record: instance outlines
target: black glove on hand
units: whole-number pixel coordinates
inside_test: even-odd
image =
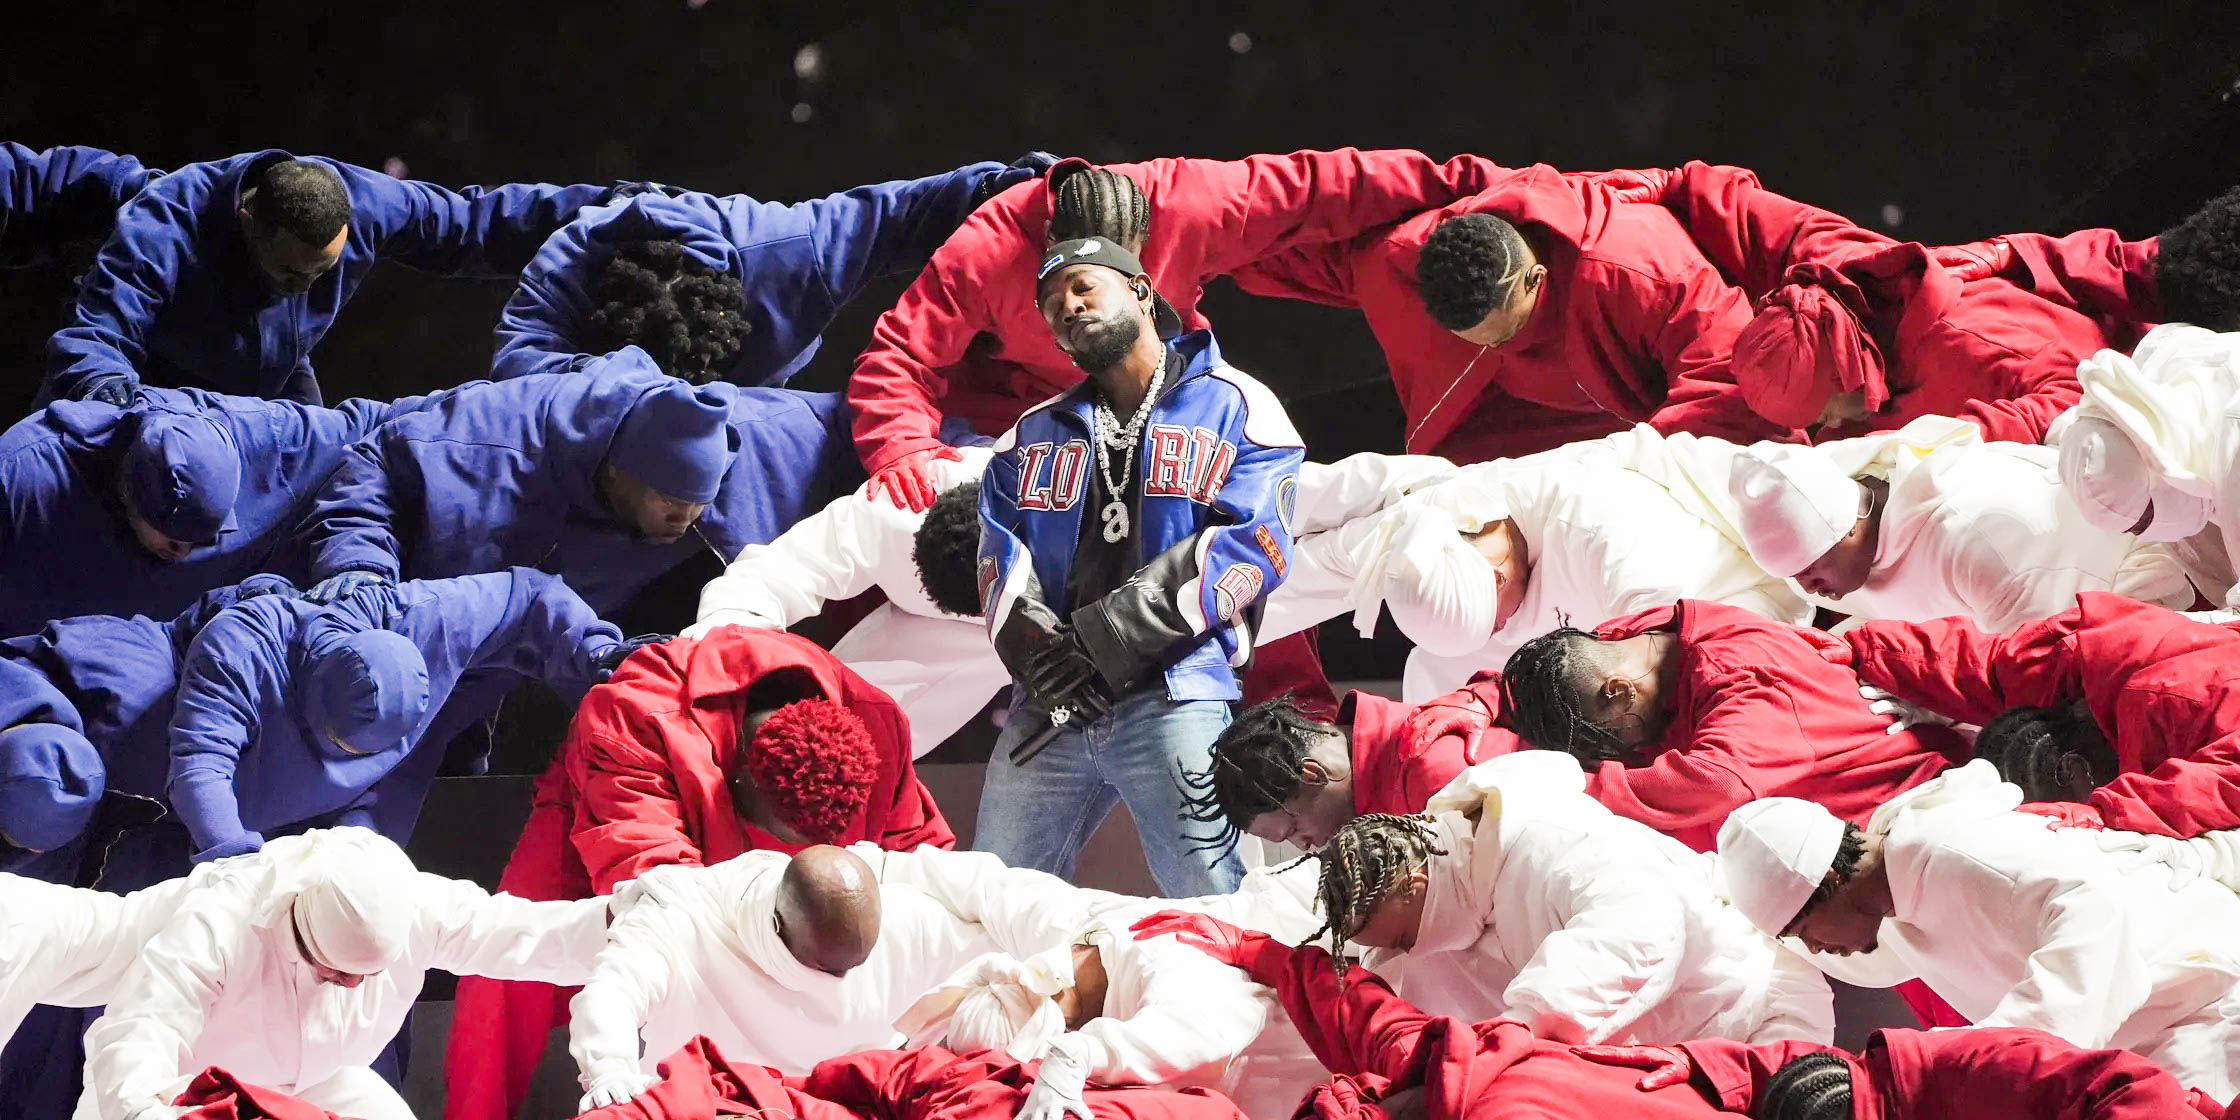
[[[362,570],[347,570],[322,580],[303,592],[302,598],[315,604],[326,605],[347,597],[367,587],[387,585],[392,582],[387,576],[377,572]]]
[[[617,643],[593,658],[594,683],[606,683],[622,662],[631,654],[645,647],[664,643],[675,638],[674,634],[648,634],[627,638]]]
[[[1105,696],[1096,667],[1071,625],[1059,625],[1028,653],[1022,684],[1027,688],[1030,700],[1035,706],[1053,714],[1065,707],[1096,719],[1110,710],[1110,702]]]
[[[95,378],[87,384],[79,399],[112,405],[121,408],[128,408],[135,404],[139,396],[139,386],[133,378],[118,373]]]

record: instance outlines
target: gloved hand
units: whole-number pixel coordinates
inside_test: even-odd
[[[1088,1069],[1085,1043],[1078,1036],[1066,1034],[1052,1041],[1040,1060],[1035,1082],[1015,1114],[1017,1120],[1063,1120],[1070,1115],[1083,1120],[1095,1120],[1084,1099]]]
[[[660,1078],[637,1071],[608,1074],[593,1079],[586,1087],[586,1091],[579,1103],[579,1113],[625,1103],[642,1095],[661,1082]]]
[[[1018,183],[1041,177],[1060,160],[1048,152],[1034,151],[1010,162],[1006,171],[982,175],[975,184],[970,204],[975,209],[987,200]]]
[[[931,468],[933,462],[939,460],[961,461],[962,455],[954,448],[943,445],[908,453],[873,474],[867,489],[867,496],[876,499],[883,487],[889,499],[896,507],[922,512],[929,508],[939,493]]]
[[[592,658],[594,683],[606,683],[611,677],[616,668],[631,654],[648,646],[665,643],[676,638],[671,634],[646,634],[628,638],[614,644]]]
[[[2049,818],[2056,829],[2079,828],[2094,830],[2103,830],[2105,826],[2098,809],[2088,804],[2073,802],[2031,802],[2018,806],[2017,811]]]
[[[302,598],[312,603],[324,605],[331,604],[369,587],[388,585],[392,582],[389,577],[381,573],[359,569],[353,569],[338,573],[318,582],[303,592]]]
[[[1982,279],[2000,274],[2014,259],[2013,247],[2005,237],[2000,236],[1969,244],[1932,247],[1928,250],[1931,260],[1962,281]]]
[[[198,864],[260,851],[265,839],[257,832],[246,831],[194,854],[192,861]]]
[[[267,573],[250,576],[239,583],[236,588],[234,601],[239,602],[272,594],[299,595],[298,589],[285,577]]]
[[[1110,710],[1110,703],[1103,693],[1096,667],[1071,625],[1060,624],[1028,651],[1021,682],[1028,690],[1030,702],[1048,713],[1067,706],[1090,718],[1100,718]]]
[[[1267,934],[1243,928],[1202,913],[1179,910],[1163,910],[1140,919],[1129,927],[1137,941],[1172,934],[1178,942],[1196,949],[1227,965],[1244,968],[1263,945],[1273,940]]]
[[[1630,1067],[1647,1071],[1637,1085],[1638,1090],[1651,1091],[1687,1082],[1694,1069],[1691,1057],[1683,1050],[1674,1046],[1652,1045],[1590,1045],[1573,1047],[1572,1052],[1579,1057],[1602,1064]]]
[[[1899,698],[1875,686],[1862,684],[1859,691],[1861,696],[1869,701],[1869,711],[1892,720],[1886,730],[1886,734],[1896,734],[1916,725],[1930,725],[1953,726],[1953,720]]]
[[[1480,696],[1471,689],[1465,688],[1442,696],[1415,709],[1402,721],[1401,754],[1403,758],[1421,758],[1439,738],[1454,733],[1476,735],[1491,727],[1496,715]]]
[[[136,380],[126,375],[110,374],[97,377],[88,382],[81,390],[78,399],[113,405],[120,408],[130,408],[139,398],[139,386]]]
[[[2208,870],[2193,842],[2160,835],[2109,830],[2103,830],[2095,838],[2101,850],[2107,852],[2138,852],[2157,862],[2168,865],[2173,870],[2169,887],[2173,892],[2184,889]]]
[[[622,200],[646,194],[651,194],[667,197],[676,197],[689,193],[687,189],[651,181],[617,181],[609,188],[603,201],[608,202]]]

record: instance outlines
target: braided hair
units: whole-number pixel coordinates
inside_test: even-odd
[[[1333,964],[1342,977],[1344,944],[1370,921],[1379,905],[1398,884],[1432,857],[1448,854],[1436,846],[1429,815],[1362,814],[1336,832],[1321,854],[1318,902],[1326,918],[1324,925],[1305,938],[1310,943],[1328,933]]]
[[[2074,795],[2063,769],[2071,758],[2084,762],[2096,786],[2118,770],[2118,762],[2104,734],[2081,700],[2053,707],[2023,706],[2009,709],[1985,724],[1975,743],[1976,755],[1991,761],[2003,779],[2020,787],[2029,801],[2067,801]]]
[[[1440,222],[1426,239],[1419,255],[1415,278],[1417,290],[1429,314],[1441,327],[1451,331],[1466,330],[1482,322],[1491,311],[1508,305],[1531,260],[1529,247],[1517,227],[1493,214],[1474,213],[1454,216]]]
[[[1133,180],[1109,169],[1098,167],[1073,171],[1054,185],[1052,211],[1046,234],[1047,246],[1070,240],[1094,237],[1110,239],[1132,249],[1143,245],[1148,235],[1150,212],[1147,198]]]
[[[1281,810],[1302,789],[1301,768],[1308,759],[1310,746],[1332,730],[1303,713],[1289,692],[1243,710],[1217,738],[1212,748],[1211,764],[1205,771],[1183,771],[1183,808],[1186,819],[1216,828],[1212,835],[1185,834],[1196,843],[1194,850],[1228,852],[1256,817]]]
[[[698,384],[716,380],[738,356],[753,327],[743,316],[745,299],[740,281],[728,271],[712,268],[687,254],[679,240],[651,239],[626,243],[605,263],[594,285],[589,350],[608,353],[628,345],[639,345],[665,372]]]
[[[1798,1057],[1784,1064],[1769,1081],[1754,1103],[1751,1114],[1753,1120],[1850,1120],[1853,1114],[1851,1065],[1837,1053],[1823,1051]]]
[[[1858,825],[1846,822],[1836,855],[1828,871],[1798,912],[1799,917],[1814,906],[1828,901],[1854,878],[1865,853],[1865,833]]]
[[[1586,704],[1595,693],[1605,668],[1597,652],[1601,642],[1595,635],[1566,625],[1522,644],[1508,659],[1501,674],[1502,699],[1510,728],[1533,748],[1561,750],[1589,764],[1622,759],[1627,750],[1614,731],[1595,722]]]

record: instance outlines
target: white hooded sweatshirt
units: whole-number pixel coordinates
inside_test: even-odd
[[[1641,824],[1614,815],[1584,793],[1584,774],[1570,757],[1551,751],[1522,751],[1473,766],[1430,800],[1429,811],[1444,855],[1431,857],[1429,887],[1416,943],[1409,952],[1372,951],[1363,962],[1423,1010],[1473,1021],[1503,1017],[1527,1023],[1539,1037],[1570,1043],[1650,1043],[1699,1038],[1829,1042],[1834,1028],[1831,993],[1812,966],[1762,933],[1717,894],[1710,860]]]
[[[1877,810],[1865,830],[1881,837],[1895,912],[1883,921],[1875,951],[1848,956],[1815,953],[1808,958],[1836,979],[1866,986],[1888,986],[1917,977],[1976,1025],[2041,1029],[2085,1049],[2128,1048],[2155,1060],[2185,1083],[2221,1100],[2232,1098],[2240,1080],[2240,895],[2214,881],[2194,878],[2175,888],[2172,867],[2138,851],[2103,851],[2096,830],[2059,828],[2046,817],[2013,811],[2024,795],[1978,759],[1898,796]]]
[[[589,980],[571,1003],[570,1049],[587,1090],[598,1078],[656,1071],[656,1064],[697,1035],[706,1035],[728,1058],[773,1066],[790,1075],[804,1074],[818,1062],[863,1049],[893,1046],[900,1040],[893,1023],[912,1003],[965,963],[995,947],[978,925],[958,919],[915,888],[881,882],[882,923],[876,945],[866,962],[839,977],[812,969],[795,959],[777,934],[775,901],[788,856],[756,850],[708,868],[665,867],[639,878],[644,897],[615,920]],[[855,845],[858,855],[878,854],[874,845]]]
[[[1043,984],[1014,984],[1000,1004],[1013,1019],[1008,1047],[1020,1060],[1036,1060],[1065,1027],[1045,997],[1072,984],[1071,945],[1093,945],[1107,975],[1102,1013],[1071,1033],[1087,1056],[1088,1077],[1099,1085],[1199,1086],[1223,1092],[1256,1120],[1287,1120],[1304,1089],[1326,1075],[1270,989],[1170,936],[1138,941],[1128,930],[1135,920],[1162,909],[1200,909],[1198,900],[1141,899],[1076,888],[1043,872],[1008,868],[990,854],[921,849],[887,854],[882,880],[919,885],[963,918],[982,923],[1002,952],[1018,961],[1009,971],[976,961],[921,1001],[903,1027],[914,1043],[954,1038],[942,1029],[958,1000],[994,975],[1049,973]],[[1276,904],[1269,915],[1250,903],[1226,915],[1251,929],[1263,916],[1293,926],[1288,888],[1244,895]],[[1263,888],[1274,886],[1274,870],[1259,871]]]
[[[0,1044],[10,1038],[32,1007],[42,1004],[69,1007],[89,1007],[105,1005],[152,935],[167,921],[192,882],[206,881],[218,872],[215,864],[202,864],[190,878],[174,879],[128,895],[67,887],[0,873]]]
[[[316,1090],[367,1067],[395,1036],[421,989],[427,969],[562,984],[581,982],[604,938],[608,899],[531,903],[414,869],[396,845],[364,829],[337,828],[271,841],[260,852],[212,864],[218,871],[184,892],[87,1035],[86,1087],[76,1114],[79,1120],[127,1120],[143,1110],[162,1107],[204,1067],[219,1066],[245,1080],[327,1104]],[[400,957],[350,989],[322,981],[298,945],[295,899],[343,875],[357,877],[397,935]]]

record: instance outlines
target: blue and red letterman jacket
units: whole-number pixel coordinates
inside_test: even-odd
[[[1143,687],[1151,670],[1163,670],[1167,696],[1176,701],[1238,699],[1238,673],[1251,657],[1263,599],[1286,578],[1303,443],[1280,404],[1264,384],[1225,363],[1210,332],[1197,330],[1170,341],[1184,363],[1152,407],[1128,487],[1139,569],[1117,588],[1092,603],[1072,604],[1067,587],[1095,466],[1093,397],[1087,382],[1028,411],[998,443],[981,487],[980,597],[995,647],[1010,666],[1035,638],[1069,619],[1115,696]]]

